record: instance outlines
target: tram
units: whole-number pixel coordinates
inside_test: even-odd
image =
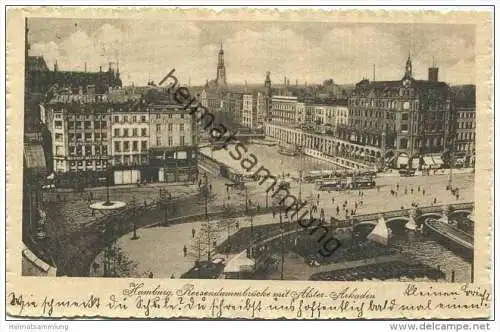
[[[360,176],[338,176],[332,179],[325,181],[320,181],[316,183],[316,189],[322,191],[333,191],[337,190],[358,189],[371,189],[376,187],[376,183],[371,175],[362,175]]]

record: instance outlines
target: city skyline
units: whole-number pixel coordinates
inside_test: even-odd
[[[174,67],[183,84],[201,85],[216,77],[217,53],[223,41],[228,84],[263,84],[266,71],[270,70],[273,84],[282,84],[284,75],[294,84],[297,79],[300,85],[319,83],[331,77],[339,84],[354,84],[364,77],[372,79],[374,64],[376,80],[397,80],[402,78],[406,58],[411,54],[415,79],[427,79],[427,69],[434,62],[440,68],[439,79],[450,84],[475,84],[475,27],[466,25],[424,24],[370,24],[309,22],[253,22],[128,20],[52,19],[33,18],[29,20],[31,55],[43,55],[51,70],[57,60],[59,70],[76,71],[98,71],[100,65],[106,71],[110,62],[119,63],[121,77],[125,85],[144,85],[150,80],[158,82],[164,74]],[[439,35],[430,32],[439,29]]]

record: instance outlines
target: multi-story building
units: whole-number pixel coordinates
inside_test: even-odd
[[[271,102],[271,118],[273,122],[285,124],[293,124],[297,122],[297,105],[298,101],[297,97],[293,96],[273,96]]]
[[[149,117],[149,158],[150,162],[146,174],[147,179],[151,181],[168,182],[175,182],[192,181],[197,175],[197,144],[198,144],[196,119],[186,110],[181,107],[173,101],[162,101],[147,106]]]
[[[242,113],[241,122],[242,126],[249,128],[252,128],[254,123],[257,119],[257,101],[253,94],[243,94],[242,99],[243,104],[242,105]]]
[[[339,126],[340,137],[348,141],[363,145],[381,147],[382,156],[399,168],[405,168],[409,166],[416,168],[423,164],[425,168],[443,165],[443,156],[445,161],[450,148],[450,118],[452,107],[452,96],[450,88],[446,83],[438,81],[437,68],[430,68],[428,80],[417,80],[413,77],[411,57],[408,57],[403,78],[396,81],[377,81],[371,82],[365,79],[357,84],[348,101],[348,126]]]
[[[453,114],[454,122],[455,139],[454,146],[454,161],[457,166],[463,166],[472,167],[475,163],[475,140],[476,134],[475,130],[476,126],[475,88],[474,86],[473,86],[461,86],[459,93],[455,98],[455,106]]]
[[[161,101],[149,101],[142,96],[124,94],[124,90],[111,91],[107,94],[85,94],[57,93],[42,109],[42,117],[51,135],[53,158],[53,167],[57,176],[90,183],[95,182],[105,176],[115,184],[134,183],[142,180],[157,181],[191,181],[196,171],[197,164],[196,160],[197,132],[193,115],[181,108],[172,100],[165,104]]]
[[[256,91],[258,92],[243,94],[242,99],[241,120],[239,123],[244,127],[255,129],[260,127],[264,124],[266,116],[266,100],[264,92]]]
[[[109,161],[110,151],[109,147],[110,139],[110,116],[112,112],[110,106],[106,101],[106,95],[72,94],[70,90],[65,93],[55,95],[42,109],[42,118],[51,134],[53,168],[56,173],[96,171],[106,170]]]
[[[132,183],[136,183],[141,180],[141,172],[148,163],[148,145],[150,128],[149,121],[150,116],[147,109],[138,105],[118,105],[113,108],[110,114],[111,130],[111,140],[110,144],[111,154],[111,162],[114,172],[114,184]]]

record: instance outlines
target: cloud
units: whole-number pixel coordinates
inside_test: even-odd
[[[190,77],[195,84],[202,84],[207,79],[215,79],[219,42],[215,39],[224,39],[224,46],[227,77],[229,82],[240,83],[244,82],[259,83],[264,81],[266,71],[270,70],[273,83],[281,83],[285,75],[293,82],[297,79],[301,82],[320,82],[329,77],[340,83],[355,83],[365,76],[371,77],[374,63],[378,80],[401,79],[409,49],[407,25],[388,24],[384,25],[340,25],[317,23],[286,25],[277,23],[255,24],[236,22],[223,23],[164,20],[129,20],[118,23],[106,23],[91,29],[80,28],[60,39],[32,43],[32,54],[43,55],[50,67],[57,60],[60,68],[64,70],[82,70],[86,62],[90,70],[96,71],[100,65],[107,69],[108,63],[119,60],[122,77],[126,83],[144,84],[148,79],[159,80],[174,67],[182,82],[187,82]],[[441,26],[417,25],[412,29],[411,53],[417,78],[425,78],[433,56],[437,59],[441,77],[455,83],[474,83],[475,44],[469,28],[458,28],[454,26]]]

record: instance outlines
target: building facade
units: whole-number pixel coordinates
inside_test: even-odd
[[[476,121],[476,114],[475,107],[456,107],[455,112],[455,142],[454,147],[455,159],[454,161],[457,166],[462,166],[473,167],[475,163]]]
[[[452,94],[449,86],[445,83],[438,81],[437,68],[430,68],[428,80],[417,80],[413,77],[411,57],[408,57],[403,78],[397,81],[379,81],[371,82],[365,79],[357,84],[348,101],[348,126],[339,126],[339,134],[342,139],[364,145],[371,146],[378,146],[382,149],[385,160],[399,168],[419,167],[423,164],[427,167],[433,167],[443,165],[443,159],[449,151],[450,145],[451,131]]]
[[[149,166],[146,172],[147,180],[155,182],[178,182],[193,181],[197,175],[197,158],[198,132],[195,117],[178,105],[173,102],[162,102],[148,105],[150,139],[149,142]]]
[[[296,124],[298,119],[297,114],[297,105],[298,101],[297,97],[293,96],[273,96],[271,100],[271,118],[273,122],[284,124]]]
[[[167,105],[157,102],[148,102],[140,96],[135,96],[104,94],[63,94],[56,94],[50,101],[42,107],[42,117],[51,137],[53,168],[57,176],[70,186],[72,181],[83,181],[89,184],[96,183],[104,178],[115,184],[136,183],[140,181],[190,181],[196,173],[197,161],[196,153],[197,143],[197,133],[194,116],[171,102]],[[174,163],[171,159],[179,160]]]

